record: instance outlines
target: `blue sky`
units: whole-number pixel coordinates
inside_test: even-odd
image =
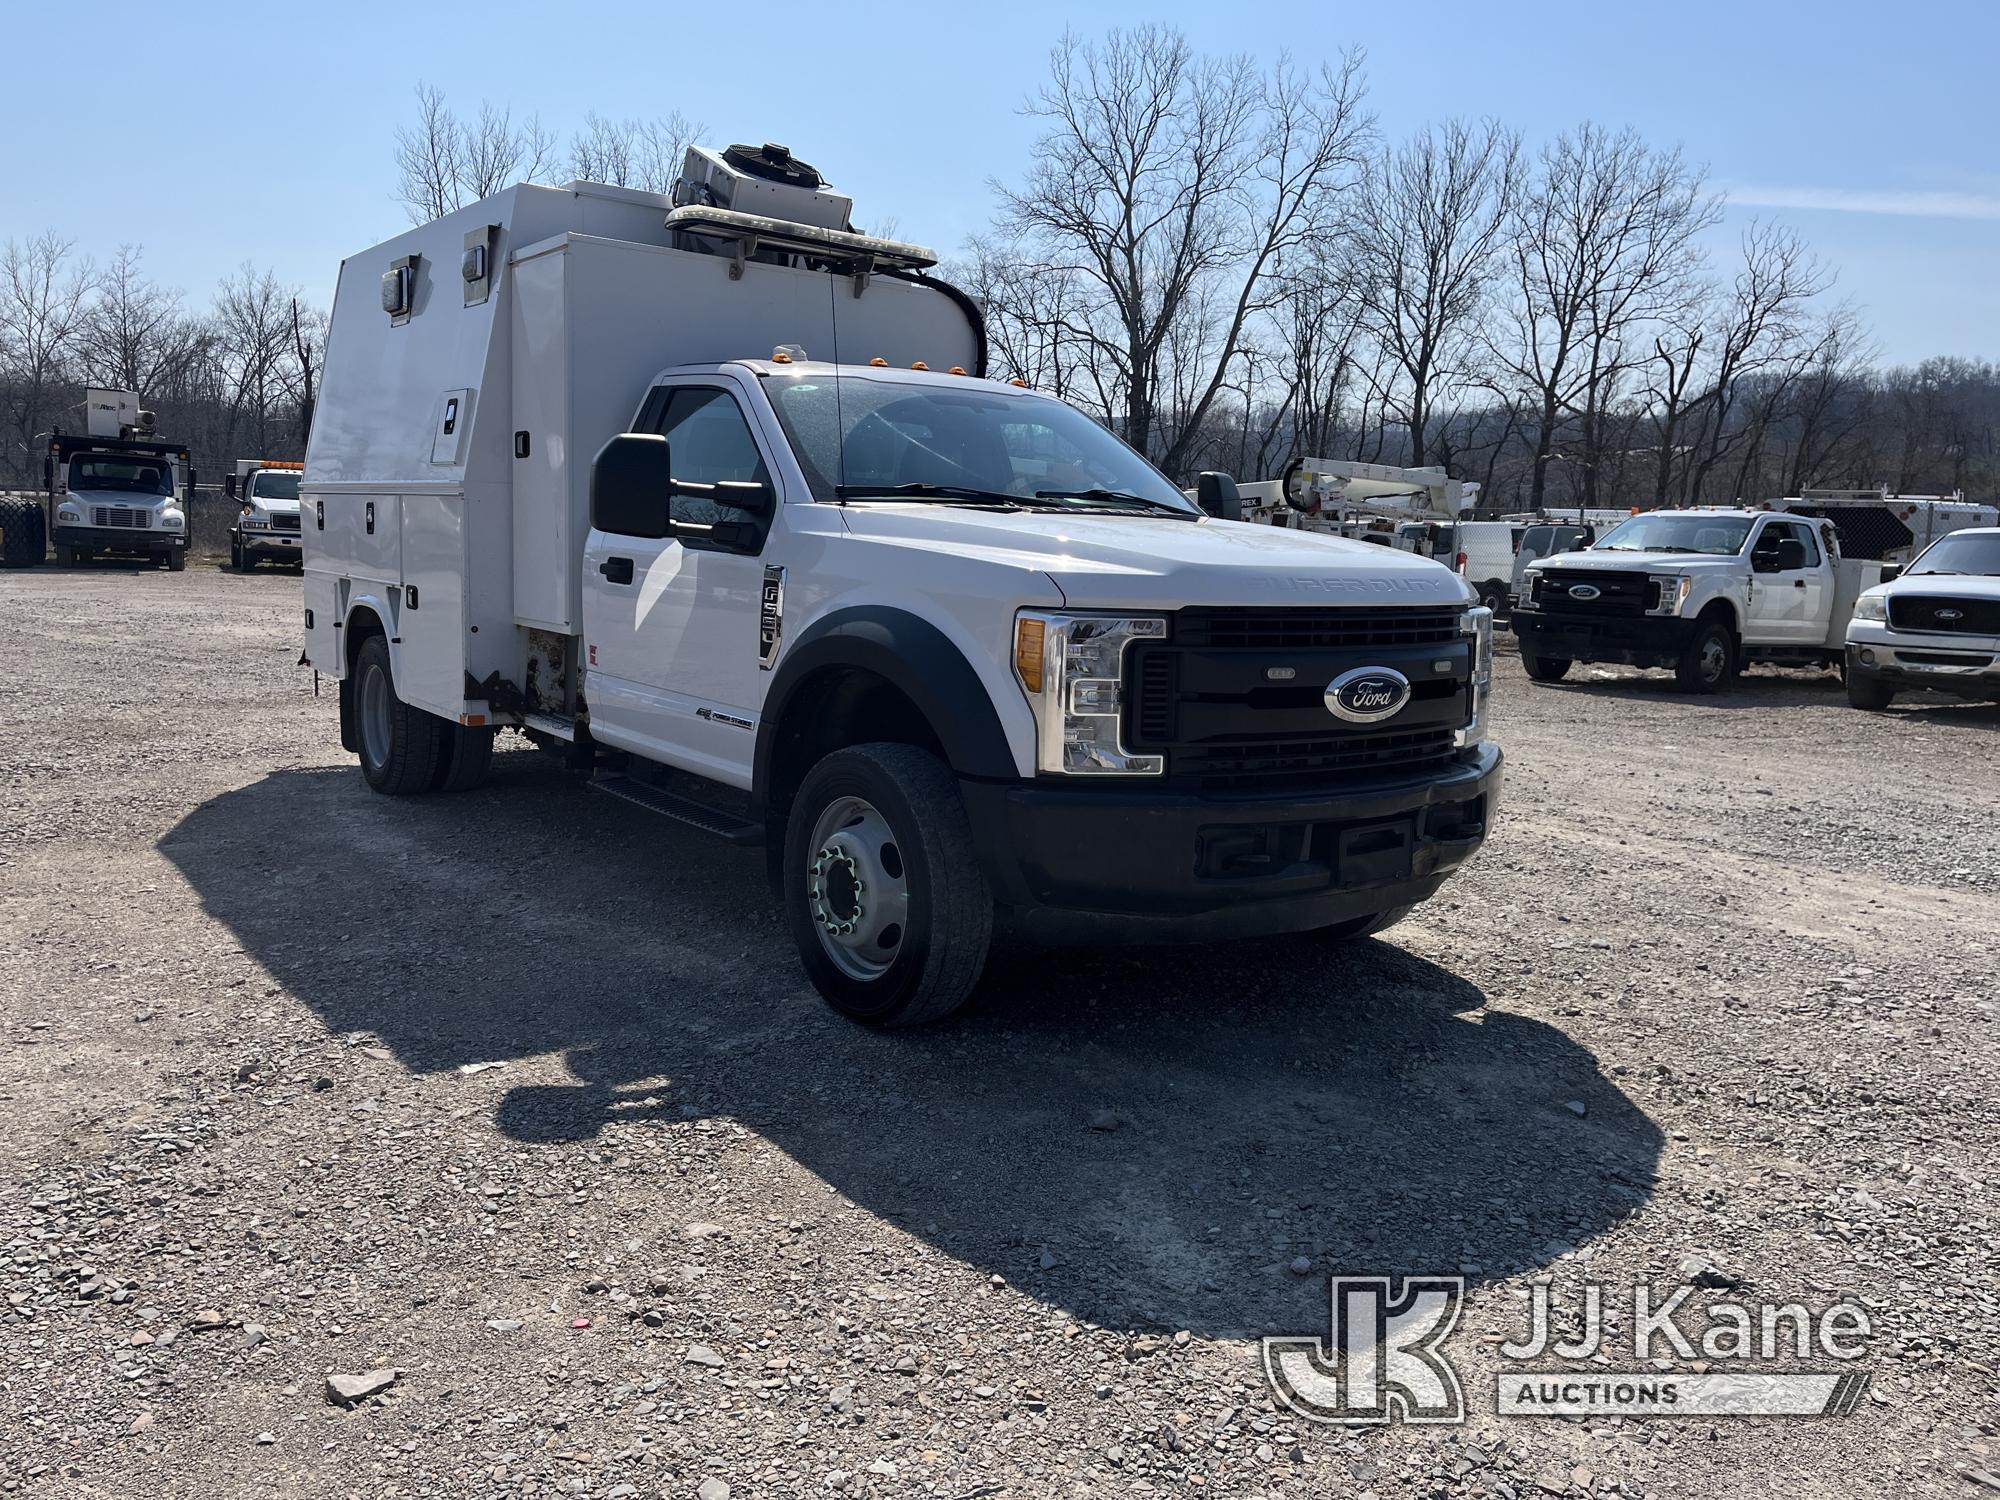
[[[153,274],[203,303],[218,277],[248,259],[325,301],[340,259],[403,227],[393,194],[392,129],[411,118],[413,85],[428,80],[464,109],[490,98],[565,132],[590,110],[616,117],[681,111],[705,123],[708,142],[783,140],[857,199],[857,216],[949,252],[990,217],[989,179],[1019,174],[1036,132],[1018,111],[1061,32],[1158,19],[1180,26],[1200,48],[1320,60],[1349,45],[1365,48],[1372,106],[1391,137],[1444,115],[1494,115],[1538,140],[1582,119],[1635,127],[1655,143],[1679,142],[1734,197],[1723,239],[1756,214],[1793,223],[1840,272],[1839,292],[1861,302],[1887,361],[1944,352],[2000,358],[1999,0],[1906,0],[1896,5],[1764,0],[1599,6],[1533,1],[1335,7],[1323,3],[953,4],[943,6],[627,3],[279,7],[156,2],[18,8],[6,25],[17,57],[41,61],[8,71],[14,149],[0,151],[0,239],[53,227],[100,256],[136,239]]]

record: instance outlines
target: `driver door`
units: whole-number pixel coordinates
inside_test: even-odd
[[[1753,641],[1760,644],[1815,644],[1821,639],[1825,628],[1818,623],[1824,604],[1824,572],[1818,542],[1810,527],[1788,520],[1769,520],[1751,543],[1752,586],[1749,610]],[[1781,568],[1773,566],[1779,542],[1796,541],[1803,545],[1805,567]]]
[[[758,650],[764,548],[777,510],[777,496],[752,542],[733,546],[691,537],[644,538],[591,530],[583,563],[586,690],[594,733],[607,743],[740,787],[750,784],[757,719],[765,686]],[[667,383],[655,389],[636,429],[666,436],[676,482],[754,481],[774,485],[773,468],[738,392],[726,381],[712,375]],[[675,523],[746,519],[745,513],[676,493],[671,510]]]

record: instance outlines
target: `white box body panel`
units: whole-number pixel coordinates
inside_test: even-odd
[[[753,261],[732,278],[730,257],[672,247],[666,196],[588,184],[515,187],[346,260],[341,269],[321,390],[301,488],[307,600],[315,615],[306,654],[322,674],[346,675],[350,615],[364,605],[382,620],[405,701],[450,719],[481,712],[503,721],[528,673],[529,629],[578,636],[591,463],[606,440],[629,429],[657,375],[669,367],[768,357],[779,344],[801,345],[815,359],[978,368],[977,332],[963,312],[937,287],[876,275],[857,294],[853,278]],[[380,307],[380,278],[395,262],[417,256],[410,315],[393,319]],[[493,227],[490,276],[474,300],[459,273],[467,237]]]

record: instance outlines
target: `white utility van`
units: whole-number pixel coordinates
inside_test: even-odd
[[[1312,929],[1340,939],[1378,930],[1426,898],[1478,847],[1493,819],[1502,757],[1485,736],[1491,621],[1449,569],[1390,549],[1213,518],[1093,420],[1018,383],[985,378],[986,338],[974,303],[928,274],[929,251],[851,231],[848,201],[780,147],[692,150],[673,197],[589,184],[514,187],[343,263],[305,477],[305,658],[339,683],[341,734],[372,788],[391,795],[471,786],[485,773],[496,726],[516,727],[633,803],[742,844],[761,844],[807,974],[834,1006],[870,1024],[911,1023],[948,1012],[972,990],[996,930],[1055,941],[1203,940]]]

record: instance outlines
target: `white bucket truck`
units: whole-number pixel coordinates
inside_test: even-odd
[[[33,566],[42,563],[47,543],[53,543],[57,566],[74,567],[101,557],[136,557],[162,562],[172,571],[184,570],[188,540],[186,500],[194,491],[194,474],[188,447],[155,436],[153,412],[142,410],[137,393],[92,387],[86,391],[84,432],[54,431],[43,459],[43,504],[13,499],[0,508],[0,556],[8,566]]]
[[[1380,929],[1425,898],[1482,842],[1495,810],[1502,757],[1484,734],[1491,622],[1448,568],[1384,548],[1213,519],[1082,412],[1012,382],[983,379],[983,325],[968,299],[925,274],[927,251],[851,231],[847,202],[779,147],[693,150],[673,198],[586,183],[511,189],[344,262],[304,481],[306,660],[340,682],[341,732],[371,787],[395,795],[475,783],[504,724],[592,769],[603,789],[739,843],[761,843],[807,974],[835,1007],[870,1024],[910,1023],[947,1013],[971,992],[996,929],[1053,941],[1202,940],[1313,929],[1348,937]]]
[[[231,567],[245,573],[264,560],[298,564],[302,557],[300,485],[304,465],[296,460],[240,459],[226,482],[226,496],[239,504],[239,514],[229,533]]]

